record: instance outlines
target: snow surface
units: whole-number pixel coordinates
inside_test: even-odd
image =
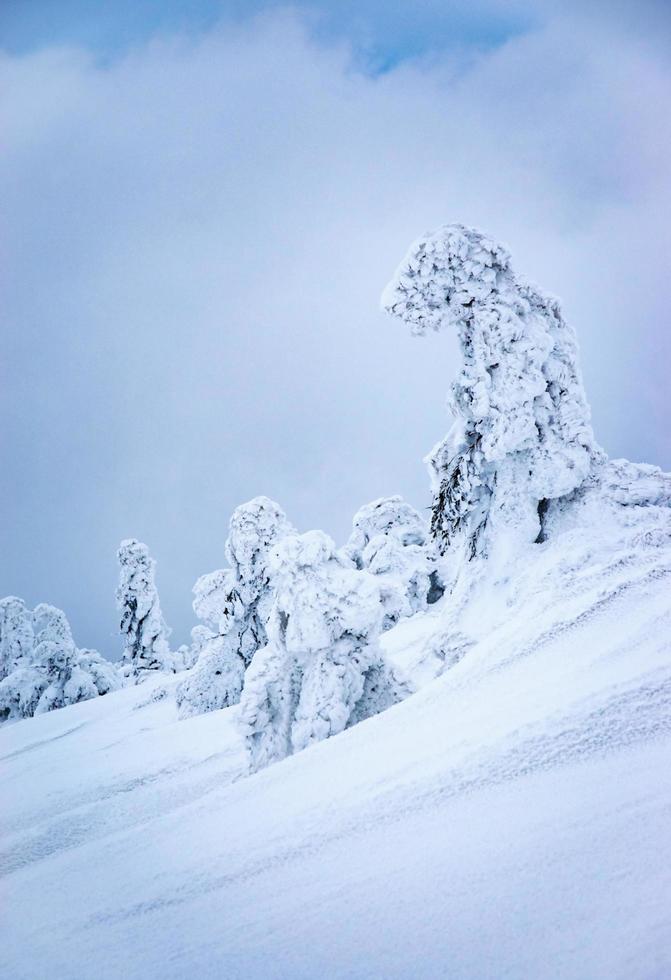
[[[535,549],[521,576],[493,597],[485,582],[471,586],[473,617],[463,616],[464,650],[438,678],[435,638],[451,614],[448,598],[384,635],[388,654],[424,684],[413,697],[377,716],[254,775],[249,775],[234,707],[178,722],[171,680],[147,683],[1,729],[3,788],[1,856],[3,913],[0,974],[9,978],[271,978],[600,977],[653,978],[671,976],[671,665],[669,656],[671,564],[667,546],[643,544],[628,515],[620,541],[613,524],[588,540],[581,527]],[[490,612],[486,624],[477,612],[479,588]],[[627,533],[639,551],[625,561]]]

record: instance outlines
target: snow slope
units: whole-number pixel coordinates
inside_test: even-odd
[[[671,553],[666,486],[656,471],[611,462],[596,482],[558,521],[552,539],[516,556],[514,567],[477,567],[458,583],[453,595],[384,635],[387,653],[420,689],[406,702],[250,777],[236,723],[237,707],[179,721],[170,686],[162,700],[159,680],[3,728],[0,732],[3,792],[1,853],[2,893],[1,976],[9,978],[268,978],[661,978],[671,976]]]

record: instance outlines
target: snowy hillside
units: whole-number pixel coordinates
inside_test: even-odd
[[[434,485],[431,524],[397,496],[376,500],[356,512],[352,535],[342,549],[318,530],[299,535],[277,504],[261,496],[236,509],[226,550],[229,568],[203,575],[196,584],[194,646],[175,659],[169,647],[146,546],[124,541],[129,568],[119,593],[126,639],[124,687],[14,722],[0,727],[3,792],[0,831],[3,920],[0,972],[13,980],[212,977],[243,980],[337,978],[665,978],[671,974],[671,477],[655,467],[608,459],[592,433],[573,332],[555,302],[514,274],[506,251],[470,228],[448,226],[414,244],[385,294],[385,307],[415,331],[456,329],[463,367],[450,392],[454,425],[428,458]],[[68,632],[68,649],[32,662],[22,647],[4,685],[9,691],[20,669],[49,691],[78,654]],[[5,646],[31,634],[31,614],[13,596]]]
[[[150,687],[133,688],[14,725],[1,732],[4,791],[2,848],[4,931],[2,975],[15,978],[220,977],[664,977],[671,969],[669,815],[671,804],[671,692],[669,580],[651,571],[529,646],[522,623],[473,647],[457,666],[404,703],[328,741],[248,778],[233,708],[178,722],[174,700],[149,701]]]

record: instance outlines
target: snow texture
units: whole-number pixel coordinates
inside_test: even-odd
[[[259,496],[236,508],[231,518],[226,550],[230,568],[200,576],[194,587],[194,612],[206,624],[192,636],[198,661],[176,690],[180,718],[215,710],[238,703],[242,689],[245,670],[258,649],[267,643],[266,626],[273,600],[273,578],[271,559],[276,544],[294,529],[280,506],[267,497]]]
[[[415,335],[452,328],[458,332],[463,367],[451,390],[450,407],[456,419],[446,438],[434,448],[428,459],[435,489],[431,530],[442,551],[455,548],[467,558],[491,554],[496,544],[501,554],[523,542],[534,541],[546,533],[541,521],[549,500],[570,494],[580,486],[603,455],[593,438],[589,411],[579,370],[575,333],[563,319],[558,302],[514,274],[507,251],[480,232],[460,225],[449,225],[416,241],[383,294],[383,308],[406,323]]]
[[[333,540],[318,530],[288,537],[277,546],[274,567],[276,591],[268,626],[269,644],[257,653],[246,674],[241,701],[241,720],[253,769],[258,769],[335,734],[395,703],[402,695],[400,686],[384,663],[378,643],[383,614],[379,584],[371,573],[354,569],[346,558],[337,553]]]
[[[125,675],[136,683],[146,677],[146,671],[174,671],[177,665],[168,645],[169,630],[162,616],[155,580],[155,562],[150,556],[146,545],[134,539],[128,539],[121,542],[117,555],[120,567],[120,580],[116,595],[117,606],[121,614],[120,629],[124,644],[122,662]]]

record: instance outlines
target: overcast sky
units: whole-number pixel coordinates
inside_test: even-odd
[[[377,496],[400,492],[421,509],[430,502],[422,457],[449,427],[444,398],[456,368],[456,344],[446,335],[414,340],[379,312],[379,295],[412,239],[445,221],[475,224],[509,245],[516,268],[559,297],[578,333],[597,437],[610,454],[671,467],[667,390],[671,354],[668,328],[671,52],[667,3],[428,2],[391,6],[384,2],[232,3],[123,0],[105,6],[77,0],[5,0],[0,8],[2,262],[1,457],[2,530],[0,592],[64,607],[78,643],[117,658],[115,550],[121,537],[140,537],[156,556],[162,605],[179,644],[192,628],[191,586],[198,575],[223,565],[228,521],[234,506],[261,492],[278,499],[298,528],[322,527],[342,542],[357,507]]]

